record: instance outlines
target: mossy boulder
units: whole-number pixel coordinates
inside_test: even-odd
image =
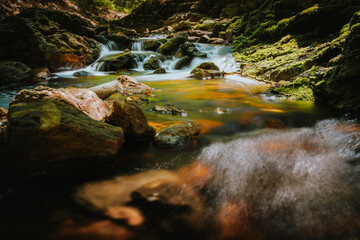
[[[95,121],[79,110],[62,102],[50,99],[45,99],[27,103],[12,104],[9,109],[8,122],[6,133],[10,151],[13,157],[10,164],[20,171],[27,174],[42,171],[50,171],[65,167],[71,167],[89,165],[93,159],[98,163],[114,156],[118,151],[124,141],[124,137],[122,128],[113,126],[99,121]]]
[[[144,64],[144,69],[147,70],[154,70],[160,67],[161,62],[158,57],[154,56],[151,56]]]
[[[34,75],[32,69],[31,69],[26,65],[20,62],[12,61],[3,61],[5,62],[0,62],[0,82],[5,84],[6,83],[14,83],[26,81],[31,81]]]
[[[187,40],[187,38],[186,34],[178,34],[167,42],[160,46],[158,50],[161,54],[166,55],[171,55],[176,52],[176,51],[180,46],[182,44]]]
[[[157,50],[162,44],[159,40],[153,40],[149,39],[151,40],[145,40],[144,43],[144,49],[148,51],[152,51],[156,52]]]
[[[104,63],[103,70],[106,71],[117,71],[123,69],[129,69],[137,67],[137,63],[135,59],[138,56],[130,52],[124,52],[122,53],[114,56],[110,56],[103,58],[100,62]]]
[[[208,55],[204,52],[201,52],[193,43],[187,42],[180,46],[182,56],[189,56],[191,58],[197,57],[206,58],[207,56]]]
[[[190,22],[186,21],[181,21],[178,23],[173,25],[174,30],[177,31],[183,31],[191,29],[192,25]]]
[[[211,62],[204,62],[202,63],[195,68],[198,68],[208,70],[215,70],[219,71],[219,68],[215,63]]]

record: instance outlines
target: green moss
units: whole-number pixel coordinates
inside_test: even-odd
[[[298,85],[294,83],[289,84],[285,85],[284,85],[280,87],[273,89],[273,92],[283,95],[288,98],[290,99],[297,100],[301,100],[312,101],[314,100],[314,96],[313,92],[311,88],[307,86]]]
[[[307,9],[303,10],[300,14],[301,15],[308,15],[315,14],[317,13],[319,9],[319,5],[317,4]]]

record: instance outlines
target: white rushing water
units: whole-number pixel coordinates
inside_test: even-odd
[[[267,226],[269,232],[286,236],[292,234],[305,239],[315,239],[320,235],[322,240],[327,234],[338,236],[344,233],[348,234],[359,230],[360,224],[358,220],[360,193],[360,141],[359,126],[351,122],[341,122],[337,120],[327,120],[319,122],[314,128],[306,128],[291,130],[268,130],[258,133],[253,136],[241,137],[230,142],[214,144],[204,149],[199,157],[199,161],[209,166],[213,171],[213,179],[209,187],[212,191],[212,196],[219,203],[230,202],[241,205],[244,210],[242,214],[250,221]],[[291,239],[292,235],[284,239]]]
[[[207,44],[195,43],[195,47],[202,52],[206,53],[207,57],[205,58],[201,58],[197,57],[192,60],[188,67],[178,70],[175,69],[175,64],[181,59],[175,56],[168,57],[160,63],[160,67],[164,68],[168,72],[165,74],[153,74],[153,70],[144,70],[144,63],[152,56],[159,56],[159,53],[144,50],[144,41],[147,39],[160,39],[164,36],[156,35],[149,37],[140,39],[133,43],[131,48],[131,52],[136,55],[135,61],[137,62],[137,67],[132,70],[142,73],[136,76],[137,80],[145,81],[168,80],[173,80],[186,79],[190,74],[191,70],[203,62],[214,62],[220,69],[222,71],[229,73],[235,72],[239,70],[239,67],[232,55],[232,48],[229,46],[215,46]],[[101,76],[111,73],[104,71],[105,63],[100,61],[105,57],[122,53],[114,41],[107,41],[107,44],[99,43],[101,47],[101,54],[98,60],[97,60],[92,64],[84,68],[75,70],[59,72],[56,75],[63,78],[75,78],[79,76],[84,76],[88,75],[93,76]],[[258,82],[241,77],[238,75],[230,75],[225,78],[242,84],[259,84]]]

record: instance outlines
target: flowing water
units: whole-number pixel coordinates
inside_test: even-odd
[[[262,239],[360,239],[360,165],[360,125],[355,121],[336,119],[330,111],[311,102],[285,100],[267,93],[268,86],[250,79],[243,78],[236,74],[228,75],[221,79],[199,80],[188,78],[190,70],[205,61],[215,62],[224,72],[235,72],[239,70],[232,56],[230,47],[196,44],[197,48],[207,54],[207,59],[195,58],[187,69],[174,70],[178,55],[162,62],[160,66],[167,70],[167,74],[154,74],[143,69],[143,63],[157,53],[144,51],[143,39],[139,39],[130,50],[146,57],[137,58],[138,67],[129,72],[139,81],[153,87],[155,96],[141,106],[152,126],[159,128],[190,120],[197,120],[203,128],[199,143],[195,146],[173,149],[161,149],[149,143],[126,144],[119,154],[110,175],[101,175],[100,179],[85,180],[82,184],[58,186],[54,189],[50,186],[25,190],[9,198],[1,208],[2,212],[0,232],[7,239],[18,239],[25,236],[35,236],[40,239]],[[94,214],[84,210],[83,206],[104,204],[117,192],[124,196],[135,190],[134,186],[141,179],[168,179],[170,175],[192,190],[203,200],[191,210],[201,215],[189,220],[191,226],[185,227],[172,217],[164,217],[165,221],[160,221],[161,209],[154,215],[150,214],[144,227],[135,230],[130,227],[130,236],[124,234],[123,223],[114,224],[105,219],[98,208]],[[88,87],[115,80],[117,75],[102,71],[104,66],[99,61],[81,70],[87,72],[89,76],[73,76],[78,70],[57,73],[55,77],[37,84],[58,88],[71,86]],[[0,89],[0,105],[5,108],[19,89],[30,86],[14,85]],[[175,115],[158,113],[151,110],[156,105],[176,107],[185,110],[185,114]],[[109,41],[107,45],[102,45],[103,50],[99,60],[103,57],[120,53],[116,44]],[[123,99],[123,95],[115,94],[109,99]],[[129,181],[128,186],[118,183]],[[94,195],[102,201],[94,201]],[[22,229],[21,234],[16,229]]]

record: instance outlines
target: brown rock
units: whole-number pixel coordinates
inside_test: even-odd
[[[51,77],[51,73],[49,69],[47,68],[37,68],[33,70],[34,76],[34,78],[41,79],[45,79]]]
[[[112,219],[117,220],[125,220],[128,225],[133,227],[138,226],[143,224],[145,220],[143,215],[142,215],[141,211],[136,208],[132,207],[125,206],[121,207],[116,206],[108,209],[105,213],[105,215]]]
[[[129,102],[125,103],[120,103],[116,101],[107,101],[107,104],[111,110],[111,113],[108,118],[107,122],[113,125],[122,127],[126,138],[137,139],[144,139],[154,137],[155,131],[148,123],[145,115],[139,106],[134,103]]]
[[[202,35],[198,41],[200,43],[208,43],[210,41],[210,37],[207,35]]]
[[[132,93],[138,93],[151,92],[152,90],[152,88],[142,83],[139,83],[135,78],[128,76],[124,75],[120,75],[117,80],[120,84],[119,88],[123,91],[128,91]]]
[[[160,130],[155,136],[155,142],[158,146],[165,147],[171,147],[189,145],[194,143],[198,140],[200,132],[200,125],[196,122],[192,121],[188,121],[188,122],[182,124],[169,127]]]
[[[7,110],[4,108],[0,107],[0,123],[3,122],[7,121],[7,118],[8,110]]]
[[[162,170],[153,170],[134,175],[117,177],[111,180],[99,181],[100,182],[87,183],[77,188],[74,194],[75,200],[81,205],[93,211],[106,213],[111,207],[121,207],[132,200],[131,193],[145,184],[159,180],[164,180],[172,182],[180,181],[179,176],[173,172]]]
[[[225,42],[225,40],[221,38],[211,38],[209,41],[209,43],[214,44],[224,44]]]
[[[200,37],[204,35],[211,36],[212,34],[213,33],[208,31],[196,30],[192,29],[188,31],[189,36],[198,37]]]
[[[43,86],[40,86],[33,89],[25,89],[20,91],[15,97],[10,104],[27,103],[39,100],[40,99],[52,99],[66,103],[84,112],[90,117],[95,120],[104,121],[110,113],[110,111],[106,104],[92,91],[87,89],[76,88],[60,89],[55,89]]]

